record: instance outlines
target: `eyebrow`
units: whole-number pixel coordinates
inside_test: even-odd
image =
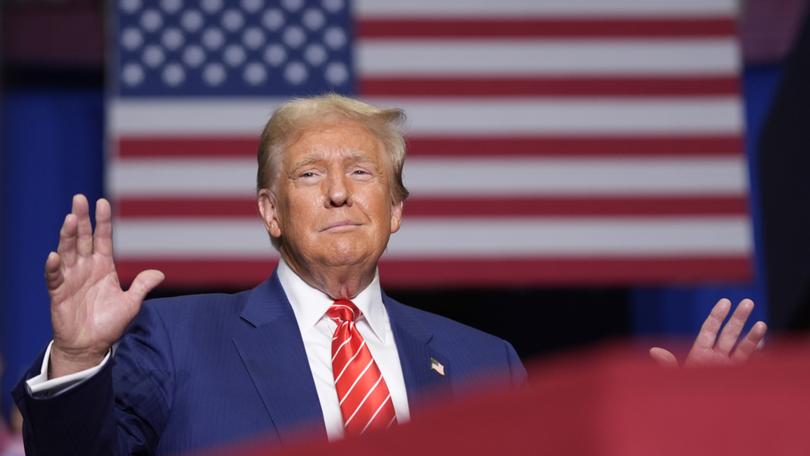
[[[309,153],[300,160],[292,165],[292,169],[294,170],[317,163],[319,161],[323,160],[324,156],[323,152],[313,152],[315,151]],[[352,162],[372,162],[374,161],[354,150],[341,151],[341,153]]]

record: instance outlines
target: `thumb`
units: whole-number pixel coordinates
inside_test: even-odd
[[[664,367],[678,368],[679,364],[674,354],[667,350],[659,347],[652,347],[649,351],[650,356],[661,366]]]
[[[165,274],[158,270],[151,269],[142,271],[136,276],[127,292],[133,299],[135,301],[139,303],[143,301],[148,293],[158,285],[165,279]]]

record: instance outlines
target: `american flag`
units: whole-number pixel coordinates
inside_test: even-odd
[[[333,91],[361,97],[377,105],[402,107],[408,113],[405,182],[411,192],[401,231],[393,236],[380,266],[383,284],[398,286],[455,286],[687,282],[748,279],[751,273],[752,237],[747,205],[747,169],[744,157],[735,0],[356,0],[120,0],[112,3],[114,48],[109,70],[107,189],[115,208],[115,245],[119,271],[126,280],[147,266],[163,269],[171,286],[250,286],[270,274],[277,257],[257,216],[254,188],[258,135],[275,106],[289,97]]]

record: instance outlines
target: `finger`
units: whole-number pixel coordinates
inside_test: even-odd
[[[92,254],[93,250],[92,227],[89,216],[89,204],[86,197],[82,194],[78,194],[73,196],[73,212],[77,218],[78,235],[77,244],[77,252],[79,256],[88,256]]]
[[[77,225],[76,216],[71,213],[66,216],[60,231],[60,238],[57,251],[65,265],[70,266],[74,264],[77,256],[76,248],[77,240]]]
[[[754,303],[749,299],[743,299],[738,305],[729,320],[723,328],[718,339],[716,347],[719,351],[725,354],[729,354],[737,343],[744,326],[754,307]]]
[[[649,351],[650,356],[661,366],[664,367],[676,368],[679,365],[677,359],[674,354],[667,350],[659,347],[652,347]]]
[[[96,228],[93,237],[93,251],[102,255],[111,256],[113,252],[112,229],[112,221],[111,208],[109,203],[106,199],[102,198],[96,201],[95,220],[96,218]]]
[[[165,279],[164,273],[158,270],[146,270],[139,273],[133,281],[132,284],[127,292],[135,302],[139,303],[143,301],[148,293],[158,285]]]
[[[704,322],[697,337],[693,345],[692,350],[699,349],[713,349],[720,328],[730,309],[731,304],[728,299],[723,298],[717,302]]]
[[[761,344],[767,332],[767,326],[763,321],[759,321],[753,325],[751,329],[745,337],[739,344],[731,357],[734,362],[746,362]]]
[[[63,283],[64,279],[61,269],[61,258],[56,252],[50,252],[45,263],[45,274],[44,272],[47,287],[49,291],[57,289]]]

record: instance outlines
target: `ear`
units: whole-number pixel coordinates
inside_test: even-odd
[[[404,203],[404,201],[400,201],[392,204],[391,221],[390,232],[393,233],[397,232],[400,228]]]
[[[257,197],[257,205],[267,231],[272,237],[277,238],[281,236],[281,226],[277,216],[279,215],[278,206],[274,195],[269,189],[263,188],[259,190]]]

